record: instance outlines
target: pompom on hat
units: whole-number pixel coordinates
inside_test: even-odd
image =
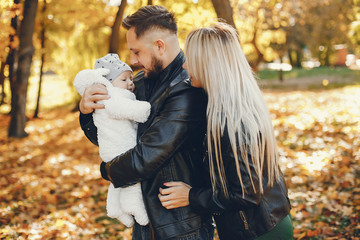
[[[105,76],[103,76],[111,82],[122,73],[126,71],[130,71],[133,72],[132,70],[127,64],[120,60],[118,54],[110,53],[105,56],[96,60],[94,68],[96,69],[99,68],[105,68],[110,70],[110,73]]]

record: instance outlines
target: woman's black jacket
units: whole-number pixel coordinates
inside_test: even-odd
[[[195,212],[202,213],[212,213],[215,220],[219,236],[221,240],[237,240],[242,239],[251,240],[268,232],[289,214],[291,206],[288,198],[287,191],[283,177],[271,187],[267,186],[267,179],[266,174],[263,178],[263,186],[264,190],[263,194],[254,191],[251,184],[250,179],[243,161],[240,160],[240,165],[242,180],[246,191],[244,196],[237,173],[234,156],[226,129],[221,139],[221,145],[222,155],[229,197],[227,198],[222,190],[217,190],[213,193],[210,184],[208,188],[200,187],[193,187],[190,191],[189,199],[190,205]],[[253,178],[254,185],[258,187],[258,178],[255,173],[255,169],[250,160],[249,163]],[[204,165],[209,173],[208,164],[204,164]],[[217,189],[221,189],[219,185]],[[211,178],[208,175],[207,179]]]
[[[137,99],[149,101],[151,105],[151,114],[146,122],[138,125],[137,145],[133,148],[109,162],[101,164],[102,176],[113,183],[115,187],[125,187],[141,181],[143,197],[155,239],[167,239],[195,231],[200,228],[202,223],[210,218],[211,214],[198,214],[193,212],[189,206],[172,210],[168,210],[163,207],[158,199],[159,189],[164,182],[175,181],[181,181],[193,186],[201,186],[204,173],[202,173],[203,147],[202,143],[206,126],[206,109],[207,99],[204,90],[191,87],[188,75],[182,67],[185,57],[181,51],[173,62],[155,78],[147,78],[141,73],[136,76],[135,81]],[[80,122],[85,134],[93,143],[97,144],[97,133],[91,115],[80,115]]]

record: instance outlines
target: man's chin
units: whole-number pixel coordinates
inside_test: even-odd
[[[144,72],[144,76],[147,78],[149,78],[153,77],[157,75],[154,71],[150,71],[145,69],[141,70]]]

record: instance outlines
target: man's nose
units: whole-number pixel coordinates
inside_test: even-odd
[[[139,62],[137,57],[133,54],[131,54],[131,64],[136,66],[136,64],[137,66]]]

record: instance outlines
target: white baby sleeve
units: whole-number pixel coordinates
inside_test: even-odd
[[[111,116],[116,119],[123,119],[132,120],[136,122],[142,123],[146,121],[150,113],[151,106],[149,102],[136,100],[137,99],[131,99],[122,95],[117,92],[113,92],[109,91],[111,94],[111,98],[104,101],[105,109],[107,113]]]
[[[99,68],[94,70],[90,69],[83,70],[81,71],[75,76],[74,83],[73,83],[78,93],[82,96],[86,88],[91,85],[97,83],[102,84],[108,87],[108,86],[112,86],[110,82],[105,78],[103,76],[107,75],[110,71],[111,70],[103,68]]]

